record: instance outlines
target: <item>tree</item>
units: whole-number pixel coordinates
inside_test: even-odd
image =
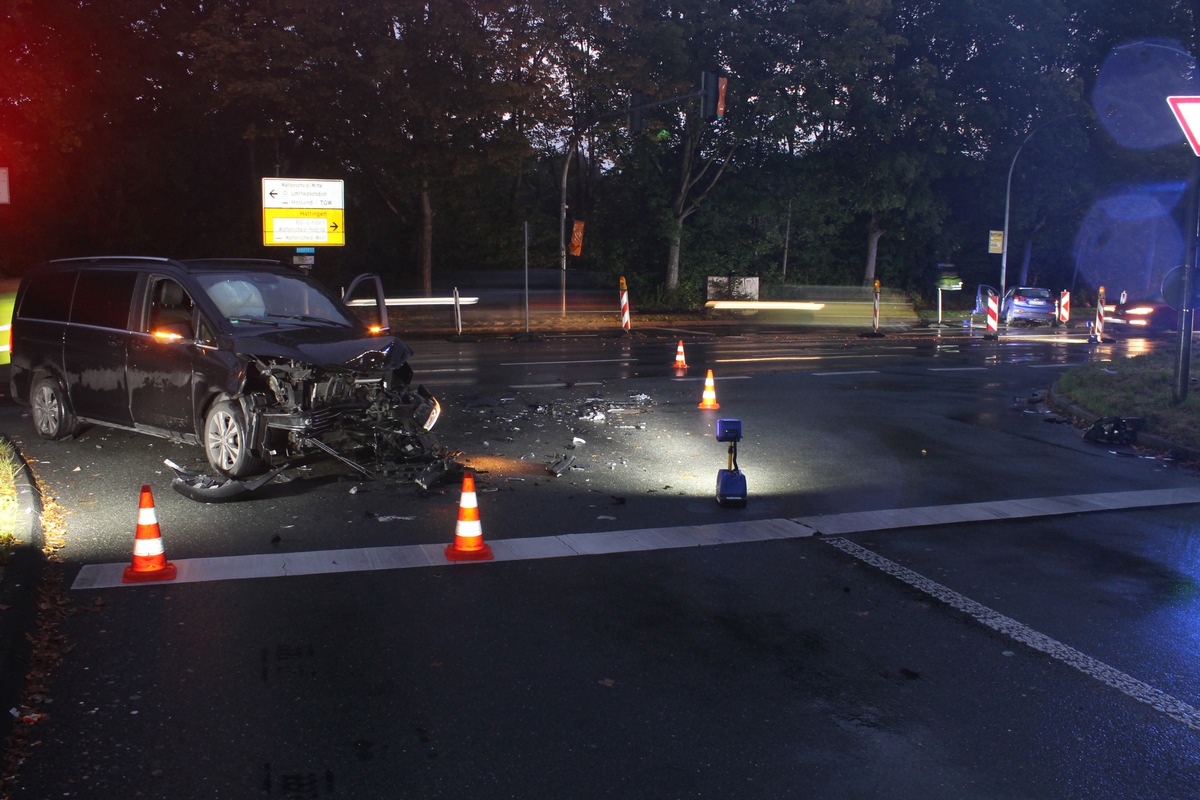
[[[547,116],[552,108],[537,36],[544,21],[529,4],[401,2],[347,6],[304,0],[278,10],[236,0],[220,5],[191,38],[197,67],[212,80],[214,95],[228,108],[266,108],[267,136],[310,140],[331,164],[360,179],[398,219],[406,215],[404,197],[414,197],[418,224],[418,287],[426,295],[432,291],[435,198],[493,164],[519,160],[530,148],[521,126],[531,116]]]
[[[694,0],[677,4],[648,0],[642,5],[640,17],[630,20],[619,49],[614,49],[605,62],[608,74],[629,75],[629,65],[637,65],[636,77],[629,77],[628,91],[664,99],[695,94],[699,88],[701,71],[729,65],[725,49],[728,42],[747,33],[735,14],[714,0]],[[698,100],[689,97],[685,102],[662,106],[654,117],[661,123],[653,140],[635,136],[631,143],[634,149],[641,148],[630,164],[649,163],[667,189],[670,225],[667,231],[668,247],[662,286],[670,293],[678,289],[684,225],[706,199],[731,164],[739,140],[729,127],[700,119]]]
[[[426,2],[414,0],[343,4],[304,0],[4,0],[0,45],[9,70],[0,88],[0,165],[11,168],[13,203],[0,209],[3,267],[46,256],[111,251],[236,255],[259,241],[259,178],[271,174],[346,178],[350,237],[321,263],[389,263],[391,276],[429,293],[437,269],[498,266],[516,261],[520,223],[532,219],[543,263],[552,264],[564,190],[576,217],[592,220],[581,266],[600,272],[632,269],[640,282],[691,291],[705,272],[739,270],[792,276],[850,283],[883,275],[889,284],[921,289],[938,261],[958,260],[983,279],[996,268],[981,244],[1002,222],[1004,186],[1018,146],[1037,129],[1014,168],[1010,253],[1030,275],[1064,274],[1072,265],[1073,234],[1091,199],[1118,179],[1176,175],[1187,153],[1120,150],[1095,123],[1090,89],[1106,53],[1123,41],[1193,32],[1195,11],[1185,0],[1154,0],[1126,9],[1101,0],[1026,0],[965,6],[933,0],[672,0]],[[694,96],[702,70],[722,69],[730,76],[727,117],[716,123],[699,120]],[[621,113],[633,90],[667,102],[647,115],[651,130],[631,137]]]

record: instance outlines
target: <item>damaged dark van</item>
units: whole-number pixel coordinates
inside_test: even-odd
[[[431,431],[441,412],[437,401],[423,386],[412,387],[411,349],[387,331],[387,312],[378,275],[359,276],[347,290],[347,298],[361,285],[372,291],[379,324],[362,322],[345,303],[301,270],[281,262],[250,259],[179,260],[141,257],[96,257],[52,261],[27,273],[18,291],[12,324],[11,395],[17,402],[28,405],[37,434],[53,441],[71,436],[86,423],[124,429],[201,445],[211,468],[225,479],[242,480],[315,456],[332,456],[371,476],[395,463],[436,461],[442,456]]]

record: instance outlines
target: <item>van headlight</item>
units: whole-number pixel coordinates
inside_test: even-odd
[[[422,428],[427,432],[432,430],[432,429],[440,417],[441,410],[439,401],[423,386],[419,386],[417,390],[418,395],[425,401],[419,410],[418,419]],[[423,421],[419,418],[423,416]]]

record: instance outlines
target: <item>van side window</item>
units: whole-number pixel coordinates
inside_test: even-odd
[[[70,302],[78,272],[48,272],[32,276],[28,281],[23,299],[18,314],[25,318],[66,322],[69,317]]]
[[[216,337],[212,327],[202,316],[199,321],[197,336],[197,340],[202,344],[212,347],[217,347],[217,342]]]
[[[150,333],[169,325],[185,326],[190,333],[192,329],[193,301],[183,287],[176,281],[165,278],[154,279],[151,289],[148,324],[147,329]]]
[[[79,273],[71,317],[71,323],[124,330],[128,329],[130,310],[137,273],[117,270],[84,270]]]

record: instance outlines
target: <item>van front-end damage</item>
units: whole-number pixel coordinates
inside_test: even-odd
[[[387,348],[370,350],[334,366],[316,366],[293,358],[248,356],[246,388],[238,399],[245,423],[244,437],[255,467],[244,474],[225,469],[210,456],[210,464],[223,480],[176,470],[175,488],[186,496],[205,501],[227,500],[266,485],[260,473],[265,469],[277,476],[283,469],[326,456],[343,463],[369,479],[382,478],[410,481],[427,490],[454,467],[454,455],[441,446],[432,432],[441,412],[439,401],[423,386],[411,387],[412,371],[406,361],[393,365]],[[206,429],[203,444],[210,455],[218,445]]]

